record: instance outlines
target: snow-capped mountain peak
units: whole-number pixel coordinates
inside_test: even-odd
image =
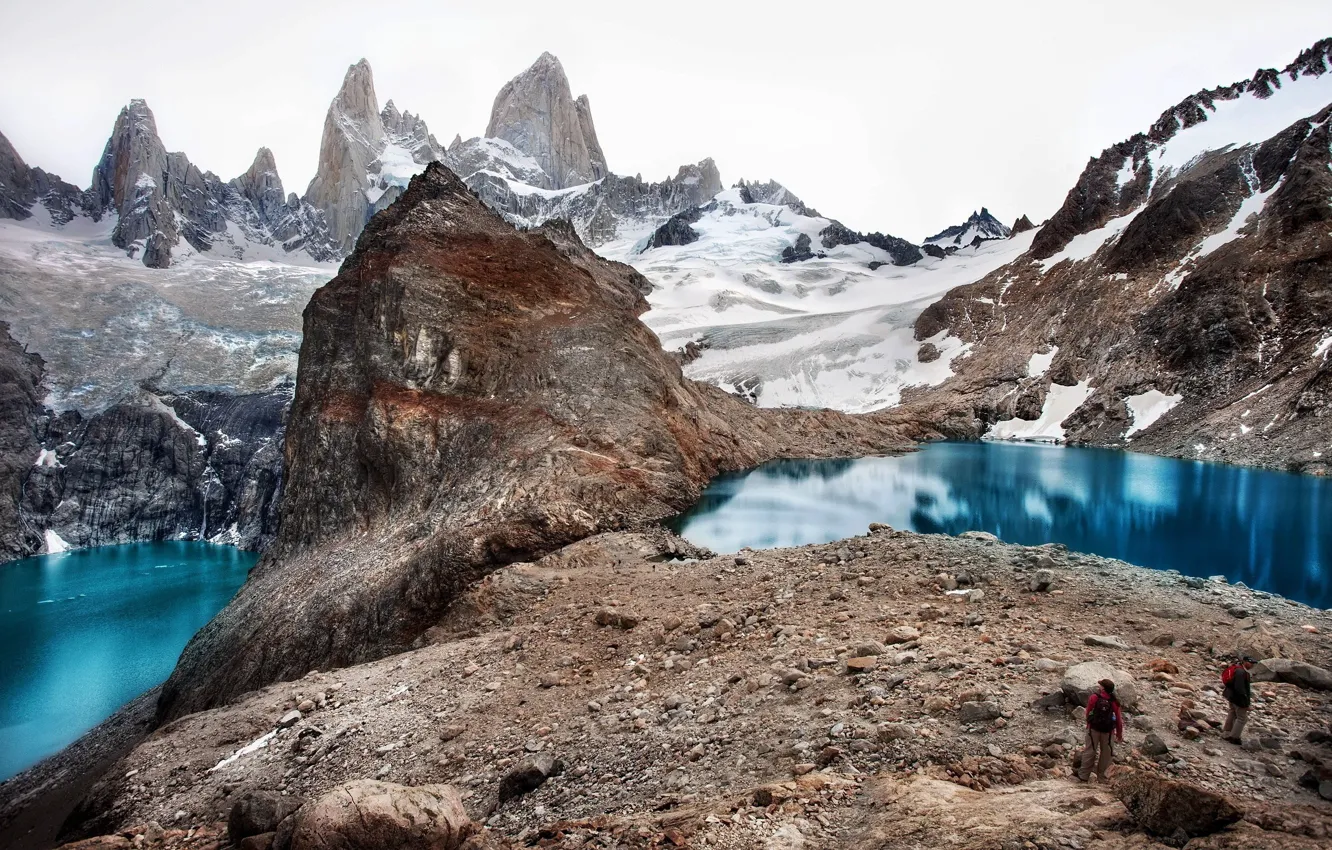
[[[963,223],[948,227],[923,241],[925,246],[934,246],[945,251],[973,245],[976,240],[1004,239],[1009,237],[1011,230],[991,214],[986,207],[982,207],[978,212],[974,212]]]

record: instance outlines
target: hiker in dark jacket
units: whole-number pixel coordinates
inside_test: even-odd
[[[1244,656],[1239,663],[1233,665],[1223,674],[1224,684],[1223,695],[1229,704],[1229,710],[1222,729],[1222,735],[1225,740],[1238,744],[1242,743],[1242,733],[1247,723],[1251,701],[1251,679],[1250,670],[1255,660],[1250,656]]]
[[[1119,742],[1123,743],[1123,719],[1121,707],[1114,695],[1115,685],[1111,679],[1104,679],[1099,682],[1100,690],[1090,696],[1086,708],[1086,745],[1079,758],[1078,777],[1083,781],[1089,781],[1093,770],[1101,781],[1106,781],[1109,768],[1113,762],[1112,733]]]

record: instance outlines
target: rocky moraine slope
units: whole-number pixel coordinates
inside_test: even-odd
[[[1200,92],[1164,113],[1150,130],[1110,147],[1091,161],[1057,213],[1039,229],[1024,255],[971,284],[953,290],[923,311],[914,328],[919,342],[943,333],[969,344],[969,353],[953,362],[955,376],[937,387],[905,396],[909,407],[959,437],[990,435],[1115,445],[1172,456],[1257,464],[1323,474],[1332,470],[1332,217],[1332,156],[1328,125],[1332,114],[1332,39],[1322,40],[1283,70],[1261,70],[1250,80]]]

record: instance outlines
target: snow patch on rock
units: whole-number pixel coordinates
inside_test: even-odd
[[[1057,355],[1059,350],[1058,346],[1051,346],[1049,352],[1045,353],[1033,353],[1029,359],[1028,368],[1028,375],[1031,377],[1038,377],[1046,373]]]
[[[47,529],[44,533],[44,540],[42,551],[46,554],[56,554],[65,552],[75,548],[65,541],[58,533],[51,529]]]
[[[1100,228],[1074,237],[1063,250],[1040,262],[1042,266],[1042,273],[1047,272],[1060,262],[1067,260],[1076,262],[1085,260],[1091,257],[1104,245],[1117,238],[1121,233],[1146,206],[1141,205],[1131,213],[1112,219]]]
[[[1040,417],[1033,421],[1014,419],[997,422],[986,436],[987,439],[1048,442],[1063,442],[1066,435],[1061,423],[1087,400],[1094,390],[1088,379],[1073,386],[1051,385]]]
[[[1135,434],[1148,428],[1182,401],[1182,395],[1167,395],[1154,388],[1145,392],[1125,398],[1125,402],[1133,418],[1132,424],[1125,434],[1125,439],[1129,439]]]

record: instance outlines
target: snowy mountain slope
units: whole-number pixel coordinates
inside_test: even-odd
[[[1332,39],[1321,41],[1282,71],[1260,70],[1252,79],[1195,94],[1164,113],[1150,130],[1109,148],[1090,162],[1060,209],[1035,235],[1029,252],[974,284],[951,291],[923,312],[916,324],[917,341],[951,333],[973,346],[956,375],[933,391],[911,394],[906,402],[955,422],[958,436],[992,435],[1116,444],[1167,454],[1328,472],[1332,443],[1326,424],[1332,412],[1332,368],[1319,345],[1332,335],[1332,230],[1332,149]],[[1034,370],[1035,356],[1049,353],[1049,362]]]
[[[686,375],[746,394],[763,406],[827,406],[852,411],[872,410],[895,404],[904,386],[938,383],[950,375],[950,360],[964,351],[960,340],[940,337],[924,347],[911,336],[914,319],[935,298],[955,286],[976,280],[1023,252],[1031,237],[965,249],[946,260],[927,259],[900,267],[888,251],[864,241],[822,248],[821,234],[837,223],[817,215],[790,192],[761,194],[787,203],[750,203],[750,183],[719,193],[689,226],[696,237],[685,243],[649,247],[647,237],[602,245],[599,254],[630,263],[655,284],[644,320],[670,349],[687,349]],[[786,262],[783,255],[805,240],[818,252],[805,261]]]

